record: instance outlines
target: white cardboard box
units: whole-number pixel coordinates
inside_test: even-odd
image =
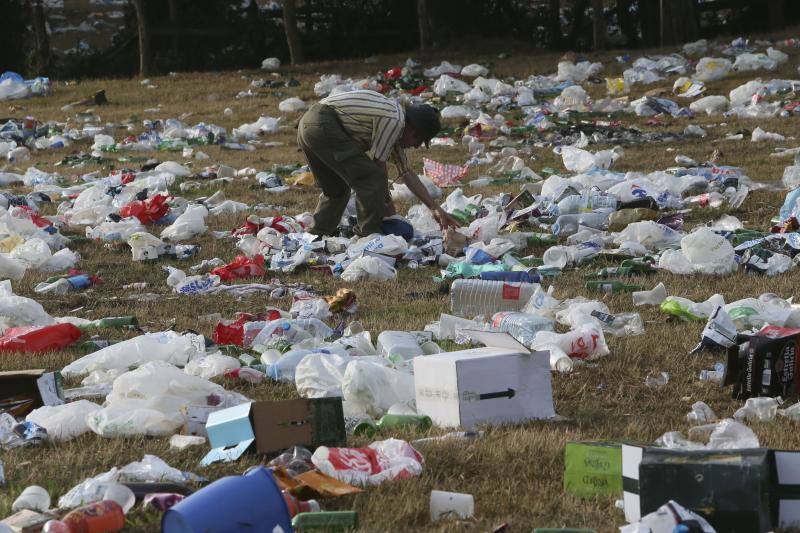
[[[530,419],[547,419],[555,415],[552,397],[551,377],[548,351],[532,352],[515,342],[499,347],[503,343],[490,340],[494,347],[478,348],[413,358],[414,366],[416,401],[418,412],[430,417],[437,426],[473,428],[477,424],[487,423],[491,424],[514,423]]]

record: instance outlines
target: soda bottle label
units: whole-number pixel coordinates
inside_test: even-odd
[[[502,292],[502,298],[505,300],[519,300],[520,296],[520,286],[515,286],[504,282]]]

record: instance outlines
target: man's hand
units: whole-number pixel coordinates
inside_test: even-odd
[[[432,211],[434,219],[438,222],[442,229],[455,228],[460,227],[460,223],[453,217],[442,208],[441,207],[437,207]]]

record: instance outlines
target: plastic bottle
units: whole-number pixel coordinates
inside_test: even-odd
[[[386,414],[380,418],[377,422],[372,422],[367,420],[359,422],[355,427],[353,431],[353,435],[364,435],[371,437],[381,430],[394,429],[402,429],[406,428],[422,432],[426,431],[432,427],[432,420],[427,416],[421,415]]]
[[[43,529],[44,533],[102,533],[113,532],[122,530],[125,524],[125,518],[122,508],[117,502],[109,500],[98,501],[76,509],[67,514],[62,520],[52,520],[46,523]]]
[[[568,236],[577,232],[580,226],[585,226],[597,229],[602,229],[606,224],[609,216],[609,212],[593,212],[587,213],[560,215],[552,226],[552,231],[554,235],[563,236]]]
[[[507,311],[494,314],[492,318],[492,325],[502,331],[507,332],[513,336],[519,342],[526,346],[530,346],[536,334],[540,331],[553,331],[553,321],[539,315],[517,312],[510,312]]]
[[[666,372],[656,373],[648,374],[645,379],[645,385],[650,388],[659,388],[663,387],[668,383],[669,379],[669,374]]]
[[[719,382],[723,380],[725,369],[725,365],[720,362],[716,362],[714,370],[701,370],[698,377],[700,381],[704,381]]]
[[[534,293],[538,285],[529,283],[514,283],[508,282],[470,279],[466,280],[460,279],[454,281],[450,290],[450,297],[451,311],[456,315],[470,318],[480,315],[484,316],[501,311],[519,311]]]
[[[617,293],[639,291],[643,288],[636,285],[627,284],[617,280],[600,280],[598,281],[590,281],[586,282],[585,287],[591,290],[597,290],[606,293]]]
[[[543,261],[545,266],[560,268],[562,269],[569,265],[578,264],[596,255],[601,250],[601,244],[597,241],[591,239],[580,244],[572,246],[554,246],[548,249],[543,255]]]

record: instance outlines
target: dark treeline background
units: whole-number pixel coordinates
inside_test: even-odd
[[[64,49],[65,33],[52,29],[56,21],[80,15],[74,7],[82,0],[61,0],[61,11],[55,14],[52,0],[0,0],[0,71],[13,70],[28,75],[48,75],[55,78],[93,76],[126,76],[184,70],[216,70],[258,66],[264,57],[277,56],[285,63],[363,57],[375,54],[430,49],[477,49],[488,40],[509,41],[533,48],[582,51],[594,48],[633,48],[671,44],[720,35],[746,35],[775,30],[800,22],[800,0],[287,0],[277,1],[255,0],[102,0],[116,9],[112,24],[91,13],[84,29],[102,43],[91,46],[77,38],[69,49]]]

